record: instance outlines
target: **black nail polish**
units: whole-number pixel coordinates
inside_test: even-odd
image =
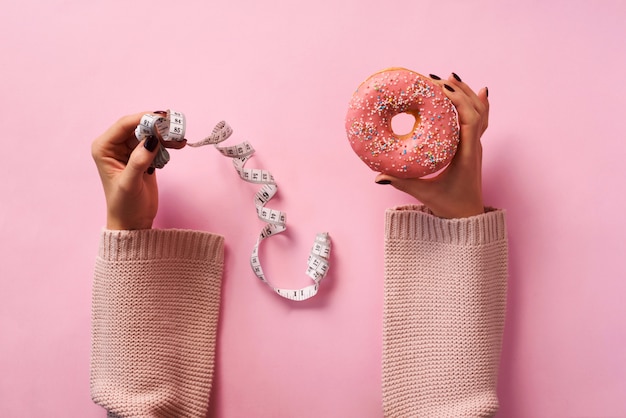
[[[159,114],[167,114],[167,113],[166,111],[162,111],[158,110],[159,111],[155,111],[152,113]]]
[[[462,82],[462,80],[456,73],[452,72],[452,75],[455,79],[456,80],[459,82]]]
[[[159,142],[156,136],[151,135],[146,138],[146,139],[144,143],[144,146],[148,151],[153,152]]]
[[[155,168],[151,166],[151,167],[148,168],[146,172],[147,172],[148,175],[152,175],[154,173],[155,169]]]
[[[489,96],[489,92],[488,87],[485,87],[486,98],[487,97]]]
[[[383,180],[376,181],[376,183],[382,185],[386,185],[391,184],[391,181],[390,180],[382,179]]]
[[[455,90],[450,86],[446,84],[444,84],[444,86],[447,90],[451,92],[455,92]]]
[[[431,78],[435,80],[440,80],[442,79],[438,76],[434,74],[429,74],[430,78]]]

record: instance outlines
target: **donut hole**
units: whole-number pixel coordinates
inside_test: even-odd
[[[394,134],[398,136],[402,136],[410,134],[415,128],[417,121],[416,117],[412,113],[403,112],[405,113],[400,113],[392,117],[391,122],[391,128]]]

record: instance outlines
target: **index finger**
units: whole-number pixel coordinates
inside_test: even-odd
[[[489,108],[488,91],[485,87],[476,92],[466,83],[461,80],[459,76],[453,73],[447,80],[454,89],[462,91],[469,99],[476,112],[480,115],[482,120],[481,133],[485,131],[488,124]]]
[[[124,116],[119,119],[112,125],[109,128],[104,134],[99,137],[102,139],[106,139],[106,141],[112,144],[121,144],[126,142],[131,134],[134,138],[134,130],[140,122],[143,115],[153,113],[149,111]]]

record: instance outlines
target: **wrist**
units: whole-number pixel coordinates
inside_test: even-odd
[[[137,230],[152,229],[152,219],[125,219],[113,216],[107,216],[106,229],[111,230]]]
[[[483,203],[481,202],[473,205],[466,205],[454,206],[446,208],[438,208],[434,209],[427,206],[430,212],[435,216],[444,219],[457,219],[468,218],[473,216],[477,216],[485,213],[485,209]]]
[[[120,230],[120,231],[124,230],[128,231],[135,230],[141,230],[152,229],[152,225],[129,224],[117,223],[111,223],[107,222],[106,227],[107,230]]]

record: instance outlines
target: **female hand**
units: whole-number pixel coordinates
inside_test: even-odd
[[[483,88],[476,93],[453,72],[447,80],[441,80],[438,76],[430,75],[434,82],[442,87],[443,92],[453,103],[458,111],[460,126],[460,142],[455,156],[450,164],[443,171],[433,178],[419,179],[402,179],[382,174],[378,175],[375,181],[380,184],[388,184],[413,196],[431,210],[435,216],[446,218],[459,218],[472,216],[484,213],[481,170],[482,166],[482,147],[480,139],[488,125],[489,104],[488,99],[488,88]]]
[[[150,167],[159,147],[159,137],[150,137],[139,143],[134,134],[135,129],[144,114],[153,112],[144,112],[122,117],[105,132],[92,142],[92,156],[96,164],[104,189],[107,206],[107,229],[120,230],[150,229],[158,208],[158,193],[156,177],[154,173],[154,168]],[[173,141],[163,143],[170,148],[181,148],[186,145],[186,141],[177,142]]]

